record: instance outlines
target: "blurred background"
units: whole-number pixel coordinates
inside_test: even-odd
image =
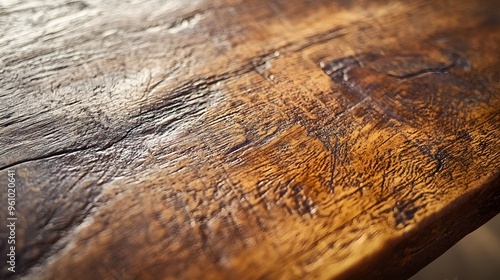
[[[489,279],[494,280],[500,280],[500,214],[483,226],[468,235],[444,254],[409,279],[412,280],[443,279],[452,280],[466,280],[470,279],[475,280]]]

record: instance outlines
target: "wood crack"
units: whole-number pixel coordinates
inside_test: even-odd
[[[416,78],[425,74],[434,74],[432,73],[439,74],[446,73],[450,70],[455,66],[456,61],[454,60],[453,62],[445,66],[439,67],[432,67],[423,69],[416,72],[411,73],[403,75],[395,75],[388,73],[384,73],[389,77],[401,80],[406,80],[414,78]]]
[[[20,160],[4,166],[0,167],[0,171],[4,171],[5,170],[21,164],[42,160],[45,160],[59,157],[69,155],[76,153],[85,151],[93,148],[97,146],[98,145],[92,145],[90,146],[72,149],[64,149],[59,151],[55,151],[38,157],[31,158]]]

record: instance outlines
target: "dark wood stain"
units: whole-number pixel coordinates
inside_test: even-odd
[[[409,276],[500,211],[500,112],[498,47],[500,43],[499,12],[495,1],[339,1],[277,0],[153,1],[67,1],[0,4],[0,25],[5,25],[0,40],[0,174],[15,169],[18,189],[17,276],[41,279],[277,279],[396,279]],[[6,228],[0,228],[0,254],[5,257],[8,248],[4,238]],[[16,278],[1,265],[0,278]],[[1,191],[0,204],[4,210],[7,193]],[[1,210],[0,219],[5,221],[7,213]]]

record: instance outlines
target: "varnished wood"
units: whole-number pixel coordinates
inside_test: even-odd
[[[15,1],[0,2],[0,169],[3,179],[8,170],[15,170],[17,183],[17,271],[13,276],[2,261],[2,277],[23,276],[29,279],[298,279],[364,279],[408,277],[500,211],[499,72],[500,12],[496,1],[379,1],[233,0],[157,1],[153,0]],[[0,220],[5,222],[7,194],[0,190]],[[0,249],[3,261],[8,248],[3,237]]]

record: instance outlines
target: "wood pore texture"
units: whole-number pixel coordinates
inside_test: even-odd
[[[8,170],[15,170],[17,183],[17,272],[11,275],[2,260],[0,278],[62,279],[385,279],[409,277],[500,211],[500,114],[499,76],[500,13],[497,1],[237,0],[134,0],[34,1],[1,0],[0,7],[0,170],[5,183]],[[2,186],[0,220],[5,222],[7,194]],[[1,260],[7,253],[6,238],[1,237]],[[0,227],[1,236],[6,236],[7,227]]]

